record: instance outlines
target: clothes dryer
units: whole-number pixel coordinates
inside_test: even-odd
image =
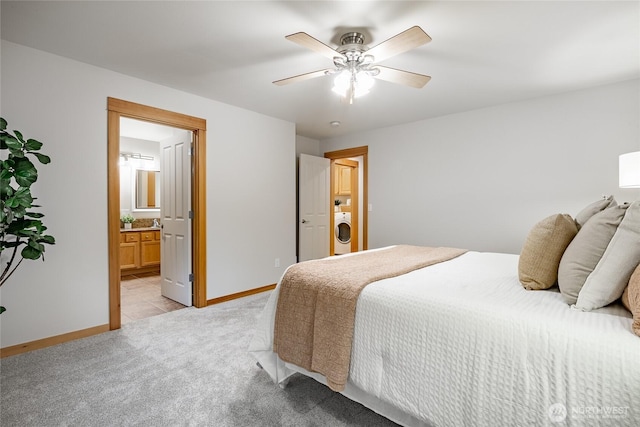
[[[336,255],[350,253],[351,251],[351,212],[335,212],[335,229],[334,233],[335,237],[334,252]]]

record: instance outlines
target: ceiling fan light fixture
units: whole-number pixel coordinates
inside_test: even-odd
[[[337,67],[345,67],[346,65],[346,58],[342,56],[337,56],[333,58],[334,65]]]
[[[375,58],[371,55],[362,55],[361,58],[361,60],[359,61],[362,66],[364,66],[372,64],[375,60]]]
[[[361,72],[356,73],[356,92],[359,90],[364,92],[363,94],[368,93],[370,89],[374,86],[375,81],[373,77],[369,73],[364,71],[359,71]]]
[[[432,39],[418,26],[414,26],[371,48],[364,44],[365,38],[363,34],[355,31],[344,34],[340,40],[340,46],[333,48],[303,32],[296,33],[285,36],[286,39],[318,53],[332,60],[335,68],[315,71],[272,82],[279,86],[323,76],[335,75],[334,84],[332,90],[352,104],[355,98],[367,94],[373,85],[374,78],[421,89],[432,77],[425,75],[376,65],[376,63],[428,43]]]
[[[348,89],[350,84],[351,78],[351,72],[347,70],[343,70],[337,74],[334,80],[334,85],[332,91],[340,95],[344,95]]]
[[[373,86],[375,81],[373,77],[366,71],[356,71],[344,70],[338,74],[334,80],[334,84],[332,91],[343,97],[347,97],[353,80],[353,97],[356,98],[368,94],[370,90]]]

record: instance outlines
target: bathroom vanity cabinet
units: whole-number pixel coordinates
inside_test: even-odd
[[[129,275],[138,273],[159,271],[160,263],[160,231],[156,229],[132,229],[130,230],[121,230],[120,237],[120,265],[121,275]]]

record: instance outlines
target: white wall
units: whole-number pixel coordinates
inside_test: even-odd
[[[2,288],[0,298],[7,311],[0,316],[1,346],[5,347],[108,323],[107,158],[107,97],[114,97],[207,119],[207,299],[275,283],[286,267],[295,262],[295,124],[269,117],[11,43],[1,41],[1,115],[9,121],[9,127],[44,142],[43,152],[51,156],[52,164],[39,168],[41,178],[33,187],[45,215],[44,222],[58,243],[46,249],[46,262],[25,262]],[[280,258],[280,268],[274,268],[274,258]]]
[[[299,157],[300,154],[306,154],[316,156],[321,156],[320,144],[319,140],[317,140],[299,135],[296,135],[296,157]]]
[[[369,214],[369,248],[399,243],[461,247],[474,250],[518,253],[531,226],[548,215],[560,212],[574,215],[585,205],[605,194],[614,194],[619,201],[640,200],[640,190],[618,189],[618,155],[640,149],[640,80],[626,82],[463,113],[321,141],[323,152],[368,144],[369,202],[374,208]]]

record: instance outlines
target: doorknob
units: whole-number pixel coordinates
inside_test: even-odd
[[[301,221],[303,224],[308,222],[310,222],[305,219],[302,219],[302,221]]]

